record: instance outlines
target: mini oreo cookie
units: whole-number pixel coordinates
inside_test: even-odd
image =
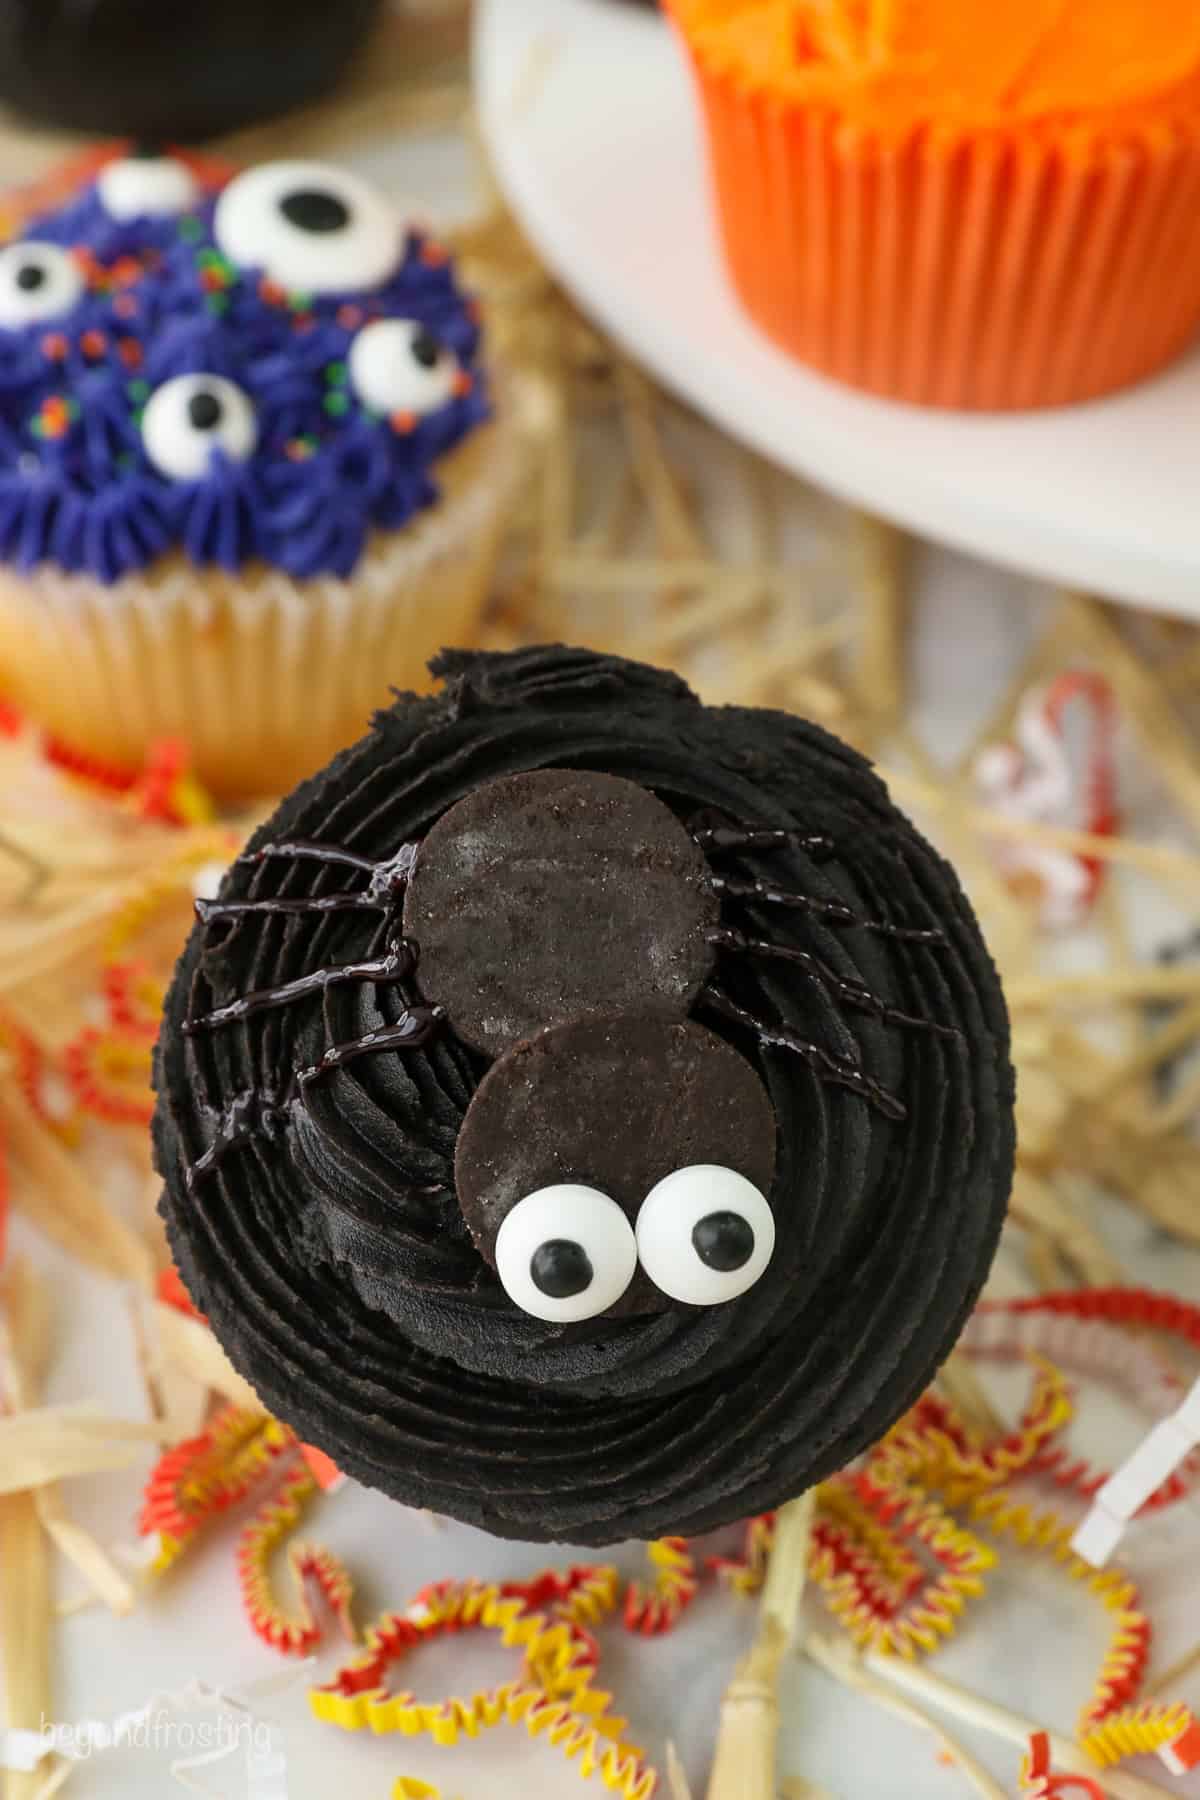
[[[582,650],[445,654],[440,694],[399,699],[362,741],[287,799],[253,839],[191,936],[169,994],[156,1062],[155,1143],[170,1241],[189,1292],[265,1405],[360,1481],[503,1536],[589,1545],[707,1531],[777,1506],[848,1463],[912,1405],[952,1346],[985,1279],[1007,1203],[1015,1149],[1007,1019],[996,973],[955,875],[896,808],[864,759],[820,729],[778,712],[706,707],[673,674]],[[570,798],[548,862],[544,805],[521,813],[521,794]],[[625,920],[630,980],[610,918]]]
[[[633,783],[586,771],[540,770],[486,783],[451,809],[434,827],[421,847],[404,906],[404,933],[420,947],[422,982],[445,1009],[453,1031],[463,1041],[493,1057],[538,1031],[591,1014],[664,1010],[686,1014],[714,963],[710,937],[720,912],[702,853],[666,805]]]
[[[458,1134],[454,1175],[460,1207],[481,1254],[494,1265],[496,1236],[504,1220],[525,1195],[560,1183],[581,1182],[611,1196],[633,1224],[647,1195],[663,1179],[680,1168],[711,1164],[732,1170],[769,1194],[775,1165],[775,1116],[763,1085],[746,1059],[720,1038],[691,1020],[671,1021],[649,1014],[625,1013],[576,1021],[538,1034],[492,1065],[475,1095]],[[646,1280],[632,1285],[621,1311],[662,1311],[662,1296]]]

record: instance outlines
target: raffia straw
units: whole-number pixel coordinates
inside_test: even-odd
[[[0,1645],[3,1651],[5,1710],[9,1727],[37,1730],[52,1711],[50,1664],[51,1600],[47,1549],[33,1493],[0,1491]],[[27,1405],[30,1387],[39,1382],[48,1347],[48,1321],[41,1297],[21,1263],[14,1260],[5,1278],[4,1388],[13,1407]],[[5,1800],[31,1800],[39,1778],[10,1772],[4,1785]],[[5,1471],[0,1449],[0,1484]],[[16,1343],[21,1342],[24,1354],[17,1356]],[[0,1432],[7,1421],[0,1416]]]
[[[1196,746],[1159,679],[1116,628],[1099,602],[1076,594],[1067,600],[1068,613],[1082,636],[1090,642],[1127,715],[1132,718],[1149,751],[1156,772],[1195,828],[1200,831],[1200,766],[1197,762]]]
[[[146,1443],[161,1443],[168,1434],[160,1424],[120,1420],[100,1413],[85,1405],[62,1405],[30,1409],[0,1417],[0,1494],[13,1493],[65,1478],[121,1469],[133,1463]]]
[[[895,797],[912,799],[916,793],[936,795],[941,803],[940,823],[945,846],[970,889],[987,911],[1003,964],[1021,965],[1032,955],[1033,927],[1028,912],[1018,903],[999,876],[971,822],[965,797],[943,784],[943,779],[918,736],[899,723],[892,734],[898,746],[920,772],[916,775],[898,773],[892,769],[878,768]]]
[[[53,1717],[50,1646],[51,1632],[50,1572],[47,1546],[32,1495],[26,1492],[0,1493],[0,1642],[3,1646],[3,1673],[6,1717],[9,1728],[40,1731],[43,1721]],[[5,1800],[33,1800],[42,1780],[41,1774],[8,1772],[4,1788]]]
[[[1160,1672],[1156,1671],[1152,1673],[1143,1691],[1146,1699],[1166,1693],[1174,1694],[1186,1679],[1200,1671],[1200,1642],[1190,1650]]]
[[[655,390],[639,368],[618,356],[615,373],[625,435],[634,472],[646,496],[650,509],[657,541],[668,558],[704,558],[710,549],[694,520],[681,481],[664,448],[655,412]],[[707,567],[712,574],[711,556]]]
[[[1037,1289],[1042,1292],[1055,1292],[1071,1284],[1065,1266],[1059,1259],[1054,1243],[1044,1232],[1031,1230],[1026,1247],[1025,1262],[1030,1277]]]
[[[970,1360],[960,1351],[954,1351],[939,1373],[938,1381],[957,1409],[971,1427],[986,1441],[998,1439],[1004,1435],[1005,1426],[992,1405],[986,1390]]]
[[[106,1275],[134,1283],[147,1290],[153,1283],[153,1260],[148,1246],[106,1205],[80,1164],[23,1103],[0,1082],[0,1124],[22,1177],[13,1182],[13,1202],[41,1231],[82,1263]]]
[[[856,680],[862,704],[876,730],[886,731],[905,711],[907,615],[904,564],[908,541],[903,531],[871,514],[857,512],[853,516],[852,534],[861,616],[858,638]]]
[[[715,1755],[706,1800],[775,1800],[777,1743],[779,1724],[777,1687],[781,1664],[796,1638],[805,1583],[815,1492],[811,1491],[780,1510],[760,1608],[758,1636],[747,1655],[739,1662],[722,1702]]]
[[[1052,1182],[1041,1178],[1023,1166],[1019,1165],[1010,1202],[1010,1214],[1019,1223],[1044,1236],[1073,1264],[1084,1284],[1096,1286],[1119,1285],[1126,1279],[1127,1272],[1090,1223],[1084,1219]]]
[[[1147,1000],[1185,1000],[1200,994],[1200,967],[1161,967],[1146,965],[1132,968],[1045,976],[1020,977],[1007,981],[1006,994],[1012,1008],[1047,1006],[1062,1002],[1086,1004],[1124,1003],[1139,1004]]]
[[[1183,1082],[1174,1094],[1161,1106],[1149,1112],[1140,1120],[1135,1122],[1134,1128],[1141,1137],[1159,1136],[1185,1125],[1200,1115],[1200,1073]]]
[[[842,1685],[867,1697],[886,1710],[932,1735],[946,1758],[958,1768],[974,1791],[985,1800],[1008,1800],[1005,1790],[944,1728],[912,1701],[900,1697],[885,1683],[873,1678],[865,1669],[861,1659],[849,1644],[814,1631],[807,1635],[803,1647],[806,1655]]]
[[[557,558],[554,568],[555,579],[576,588],[604,593],[637,593],[646,589],[661,589],[669,585],[707,588],[713,585],[753,594],[772,582],[777,572],[771,566],[740,563],[721,565],[704,556],[682,556],[676,560],[662,555],[624,558],[620,563],[575,549]],[[681,645],[690,637],[725,622],[726,615],[714,606],[710,615],[694,619],[689,612],[685,621],[668,618],[658,622],[657,628],[663,635],[662,641]],[[843,622],[834,642],[848,634],[852,627]]]
[[[164,1357],[198,1382],[237,1405],[262,1412],[261,1403],[248,1382],[236,1372],[208,1327],[165,1304],[155,1302],[153,1310],[156,1331]]]
[[[667,1784],[672,1800],[692,1800],[691,1790],[674,1742],[668,1742],[666,1753],[666,1768]]]
[[[37,1280],[22,1259],[12,1259],[3,1281],[3,1318],[0,1322],[0,1352],[4,1359],[5,1383],[14,1411],[32,1408],[39,1398],[50,1339],[50,1307],[48,1286]],[[134,1589],[96,1539],[70,1517],[59,1487],[46,1482],[33,1489],[34,1506],[43,1529],[65,1559],[75,1567],[91,1593],[118,1615],[128,1614],[134,1603]]]
[[[951,1715],[969,1728],[980,1730],[1026,1749],[1030,1736],[1045,1727],[938,1675],[923,1664],[870,1651],[860,1659],[863,1667],[882,1682]],[[1107,1769],[1102,1777],[1110,1800],[1171,1800],[1170,1790],[1123,1770]],[[1053,1759],[1064,1771],[1095,1776],[1095,1764],[1075,1743],[1055,1732],[1048,1733]]]
[[[1193,892],[1200,887],[1200,856],[1170,847],[1143,844],[1122,836],[1109,837],[1068,828],[1036,824],[1007,816],[984,807],[972,806],[963,809],[962,818],[980,833],[1059,848],[1131,868]],[[941,814],[953,804],[951,796],[932,782],[893,767],[878,769],[897,800]]]

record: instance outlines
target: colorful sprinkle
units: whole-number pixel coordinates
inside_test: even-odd
[[[309,434],[289,439],[284,448],[285,455],[291,460],[296,462],[308,460],[315,454],[318,447],[316,439]]]
[[[82,334],[80,340],[80,347],[84,355],[93,360],[98,360],[105,355],[108,348],[108,339],[101,330],[91,329]]]
[[[348,396],[342,391],[334,391],[326,395],[324,402],[325,411],[334,416],[343,416],[349,411],[350,403]]]
[[[62,395],[52,395],[46,397],[32,423],[33,434],[40,438],[59,439],[66,435],[74,419],[78,417],[79,408],[75,401]]]
[[[205,234],[203,222],[197,217],[193,215],[185,215],[179,220],[178,231],[180,238],[187,242],[193,243],[201,241]]]
[[[131,337],[124,337],[117,342],[118,353],[123,364],[130,369],[136,369],[140,367],[143,361],[143,350],[139,341]]]
[[[41,340],[41,350],[47,360],[57,362],[65,360],[68,354],[69,346],[68,340],[62,332],[47,332]]]
[[[357,330],[365,320],[365,313],[361,306],[346,304],[339,307],[336,316],[338,324],[347,330]]]

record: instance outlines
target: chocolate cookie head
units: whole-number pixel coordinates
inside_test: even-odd
[[[367,181],[347,170],[308,160],[271,162],[237,173],[191,155],[158,153],[107,159],[66,203],[29,221],[19,237],[0,249],[0,556],[24,570],[44,562],[112,584],[175,549],[199,566],[265,563],[299,577],[351,574],[374,531],[399,529],[438,499],[437,463],[490,414],[475,306],[458,285],[446,252]]]
[[[672,676],[588,653],[554,650],[443,659],[441,696],[399,701],[361,744],[285,803],[202,913],[173,987],[159,1053],[157,1139],[171,1239],[194,1297],[267,1403],[364,1481],[508,1535],[595,1543],[711,1526],[779,1502],[854,1455],[913,1398],[947,1350],[988,1266],[1012,1170],[1011,1093],[1004,1014],[993,972],[956,882],[852,751],[786,715],[707,710]]]

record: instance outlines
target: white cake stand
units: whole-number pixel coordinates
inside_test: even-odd
[[[542,256],[588,312],[669,386],[728,430],[779,464],[916,532],[1056,582],[1200,619],[1200,352],[1130,392],[1089,405],[1024,415],[967,415],[928,411],[874,400],[810,374],[762,336],[741,310],[723,270],[707,188],[706,158],[687,69],[673,32],[656,14],[615,0],[479,0],[475,79],[485,130],[507,195]]]

